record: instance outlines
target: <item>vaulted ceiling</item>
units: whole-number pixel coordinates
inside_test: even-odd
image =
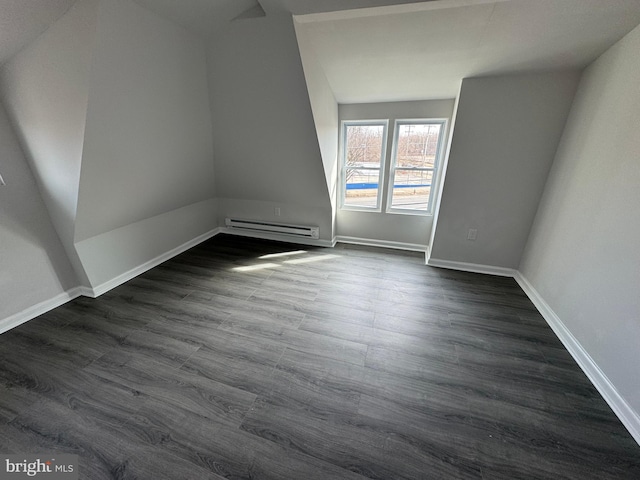
[[[203,38],[207,38],[234,19],[245,15],[249,17],[261,16],[266,11],[285,11],[295,14],[304,14],[410,3],[417,0],[133,0],[144,7],[179,24]],[[0,0],[0,66],[21,49],[34,40],[67,11],[78,0]]]
[[[160,15],[170,19],[202,37],[207,38],[235,18],[246,12],[261,8],[257,0],[137,0],[133,1]]]
[[[320,64],[339,103],[357,103],[455,97],[461,80],[466,77],[535,71],[583,68],[640,23],[640,0],[440,0],[433,2],[373,9],[315,14],[296,17],[299,31],[306,35],[313,51],[301,53],[315,55]]]
[[[455,97],[460,79],[471,76],[584,67],[640,22],[640,0],[380,0],[133,0],[139,4],[179,24],[206,40],[235,19],[258,17],[284,11],[295,15],[300,31],[306,35],[338,101],[349,103]],[[45,30],[74,4],[76,0],[0,0],[0,65],[6,61]]]
[[[296,15],[335,11],[392,5],[407,4],[417,2],[426,2],[435,0],[179,0],[133,0],[139,4],[163,16],[169,18],[202,37],[207,38],[235,19],[258,17],[270,12],[284,11]]]
[[[0,65],[4,63],[22,48],[41,34],[54,22],[59,18],[74,4],[76,0],[0,0]]]

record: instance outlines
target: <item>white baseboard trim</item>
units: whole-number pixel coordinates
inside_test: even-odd
[[[0,321],[0,334],[10,330],[70,301],[80,296],[81,294],[80,287],[75,287],[55,296],[48,300],[43,301],[22,311],[12,315]]]
[[[514,277],[518,283],[545,319],[554,332],[592,383],[596,388],[638,444],[640,444],[640,417],[619,393],[612,383],[557,315],[522,274],[518,270]]]
[[[81,286],[77,288],[81,296],[83,296],[95,298],[96,296],[93,289],[89,287],[85,286]]]
[[[428,246],[424,245],[382,240],[372,239],[337,235],[334,239],[333,244],[342,243],[359,245],[377,247],[393,249],[410,251],[425,252]]]
[[[82,295],[95,298],[113,289],[151,269],[197,245],[221,233],[222,229],[216,228],[185,242],[181,245],[158,256],[116,277],[93,288],[81,287],[81,291]]]
[[[226,227],[222,227],[220,233],[226,234],[254,238],[304,245],[324,247],[333,247],[334,243],[332,241],[319,239],[315,239],[304,237],[299,237],[291,235],[272,233],[260,231],[256,231],[240,230]]]
[[[425,265],[429,265],[428,264],[430,257],[431,252],[430,245],[427,245],[425,252]]]
[[[477,273],[509,277],[514,277],[516,273],[515,269],[486,265],[444,260],[435,259],[431,257],[427,261],[427,265],[435,267],[444,268],[463,271]]]
[[[117,277],[94,288],[83,286],[75,287],[50,299],[39,303],[4,319],[0,320],[0,334],[10,330],[70,301],[80,296],[85,296],[95,298],[120,285],[173,257],[220,233],[221,229],[216,228],[189,241],[149,261],[122,274]]]

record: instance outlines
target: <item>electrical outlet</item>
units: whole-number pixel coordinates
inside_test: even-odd
[[[274,210],[274,215],[279,217],[280,215],[281,217],[281,211],[280,207],[275,207]]]
[[[477,239],[477,229],[473,228],[470,228],[468,231],[467,240],[474,241]]]

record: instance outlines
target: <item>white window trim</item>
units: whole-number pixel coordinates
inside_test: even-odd
[[[366,212],[373,212],[382,213],[382,205],[385,169],[386,165],[389,119],[381,119],[379,120],[344,120],[341,122],[340,155],[340,197],[339,208],[343,210]],[[370,207],[349,205],[345,205],[346,187],[346,133],[347,127],[357,125],[365,126],[369,125],[374,126],[383,126],[383,134],[381,150],[381,161],[379,170],[378,187],[376,207]]]
[[[394,126],[393,139],[387,190],[387,199],[385,213],[422,216],[433,216],[433,211],[434,195],[439,184],[440,174],[440,166],[444,154],[448,119],[444,118],[421,118],[417,119],[395,119]],[[415,170],[420,171],[433,171],[430,192],[427,206],[427,210],[421,210],[392,207],[395,175],[397,160],[397,153],[399,134],[399,126],[408,124],[440,124],[441,128],[438,138],[438,145],[433,168],[420,168]]]

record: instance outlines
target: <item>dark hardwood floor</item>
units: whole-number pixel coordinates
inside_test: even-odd
[[[245,478],[262,479],[640,479],[640,449],[546,324],[514,280],[426,267],[422,255],[342,245],[330,250],[220,235],[96,299],[80,298],[0,336],[0,453],[69,453],[79,455],[81,479],[190,479]]]

